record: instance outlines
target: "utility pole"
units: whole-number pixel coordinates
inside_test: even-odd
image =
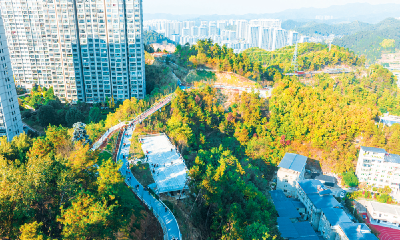
[[[296,42],[295,50],[292,61],[292,64],[291,64],[294,68],[294,72],[297,73],[298,71],[297,54],[298,56],[298,43]]]
[[[331,39],[329,42],[329,53],[331,51],[332,41]]]

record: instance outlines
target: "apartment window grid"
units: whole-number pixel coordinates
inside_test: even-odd
[[[48,87],[53,86],[57,95],[68,100],[78,100],[90,102],[104,101],[112,96],[117,100],[123,100],[132,97],[145,98],[144,65],[142,39],[142,24],[141,1],[135,0],[60,0],[56,1],[48,0],[21,0],[14,4],[9,0],[5,0],[0,3],[1,10],[7,12],[6,17],[8,34],[17,84],[29,88],[36,84]],[[25,26],[29,20],[31,31],[20,33],[21,26]],[[30,8],[31,12],[22,10]]]

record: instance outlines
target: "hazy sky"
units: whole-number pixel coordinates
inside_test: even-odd
[[[144,13],[166,13],[183,15],[184,14],[198,14],[202,15],[215,14],[235,14],[258,13],[270,13],[282,11],[288,9],[293,9],[307,7],[325,8],[334,5],[343,5],[349,3],[360,2],[364,2],[372,4],[395,3],[400,3],[400,0],[143,0],[144,9]]]

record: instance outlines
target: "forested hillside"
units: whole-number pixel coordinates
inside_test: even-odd
[[[235,54],[232,49],[228,49],[225,45],[221,47],[217,44],[213,44],[211,40],[199,40],[196,46],[184,46],[178,45],[177,50],[175,53],[176,62],[180,65],[190,68],[194,68],[207,66],[220,71],[234,72],[240,75],[256,81],[272,81],[276,78],[282,78],[281,73],[292,71],[293,67],[291,63],[294,50],[294,46],[289,46],[276,51],[270,52],[257,48],[253,48],[245,51],[239,54]],[[355,66],[360,66],[364,64],[364,59],[358,57],[353,53],[348,51],[343,48],[335,47],[330,53],[328,46],[322,44],[308,43],[300,44],[299,53],[299,65],[302,70],[318,70],[327,65],[334,66],[332,65],[343,64]]]
[[[297,22],[292,20],[288,20],[282,23],[282,28],[288,30],[294,30],[298,32],[303,35],[312,36],[316,35],[323,36],[328,36],[332,34],[337,36],[350,35],[363,30],[367,29],[374,25],[357,21],[355,21],[350,23],[330,24],[318,22]]]
[[[400,49],[400,20],[391,18],[383,21],[377,24],[371,26],[358,32],[348,36],[344,36],[343,38],[334,40],[333,44],[350,49],[359,55],[363,55],[367,58],[369,63],[373,63],[381,57],[383,51],[392,51],[395,49]],[[381,43],[386,39],[394,39],[394,46],[386,46]]]
[[[8,143],[5,137],[0,138],[0,238],[5,239],[112,239],[116,233],[128,238],[139,226],[142,207],[133,194],[125,185],[122,177],[117,170],[121,167],[110,160],[99,159],[99,152],[89,151],[89,146],[84,146],[80,143],[72,144],[71,139],[71,131],[62,127],[49,127],[46,132],[46,137],[41,137],[34,139],[28,137],[24,134],[14,138],[12,142]]]
[[[151,30],[149,31],[144,31],[144,43],[145,45],[149,45],[153,43],[157,43],[162,44],[165,42],[165,43],[169,43],[176,44],[176,43],[168,38],[164,37],[163,35]]]

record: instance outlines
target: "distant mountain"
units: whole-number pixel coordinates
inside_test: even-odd
[[[158,19],[183,20],[204,20],[213,21],[227,19],[246,19],[269,18],[275,18],[283,20],[288,20],[290,19],[300,21],[306,21],[315,20],[317,16],[332,16],[333,20],[327,20],[328,23],[337,22],[335,23],[344,22],[348,22],[359,21],[369,23],[376,23],[390,17],[400,17],[400,4],[383,4],[373,5],[366,3],[351,3],[344,5],[336,5],[325,8],[311,8],[291,9],[276,13],[256,14],[232,15],[186,15],[156,14],[144,14],[145,20]]]
[[[348,48],[358,54],[366,56],[369,63],[373,63],[374,62],[381,57],[383,51],[388,50],[400,49],[400,20],[389,18],[376,24],[365,27],[362,30],[346,36],[340,39],[339,38],[334,40],[332,44]],[[391,49],[385,49],[380,45],[384,39],[395,39],[395,47]]]
[[[329,36],[330,34],[339,35],[349,35],[369,28],[374,25],[368,23],[364,23],[359,21],[355,21],[350,23],[330,24],[323,23],[317,22],[298,22],[291,20],[289,20],[282,23],[282,28],[288,30],[294,30],[304,35],[312,36],[315,35]]]

